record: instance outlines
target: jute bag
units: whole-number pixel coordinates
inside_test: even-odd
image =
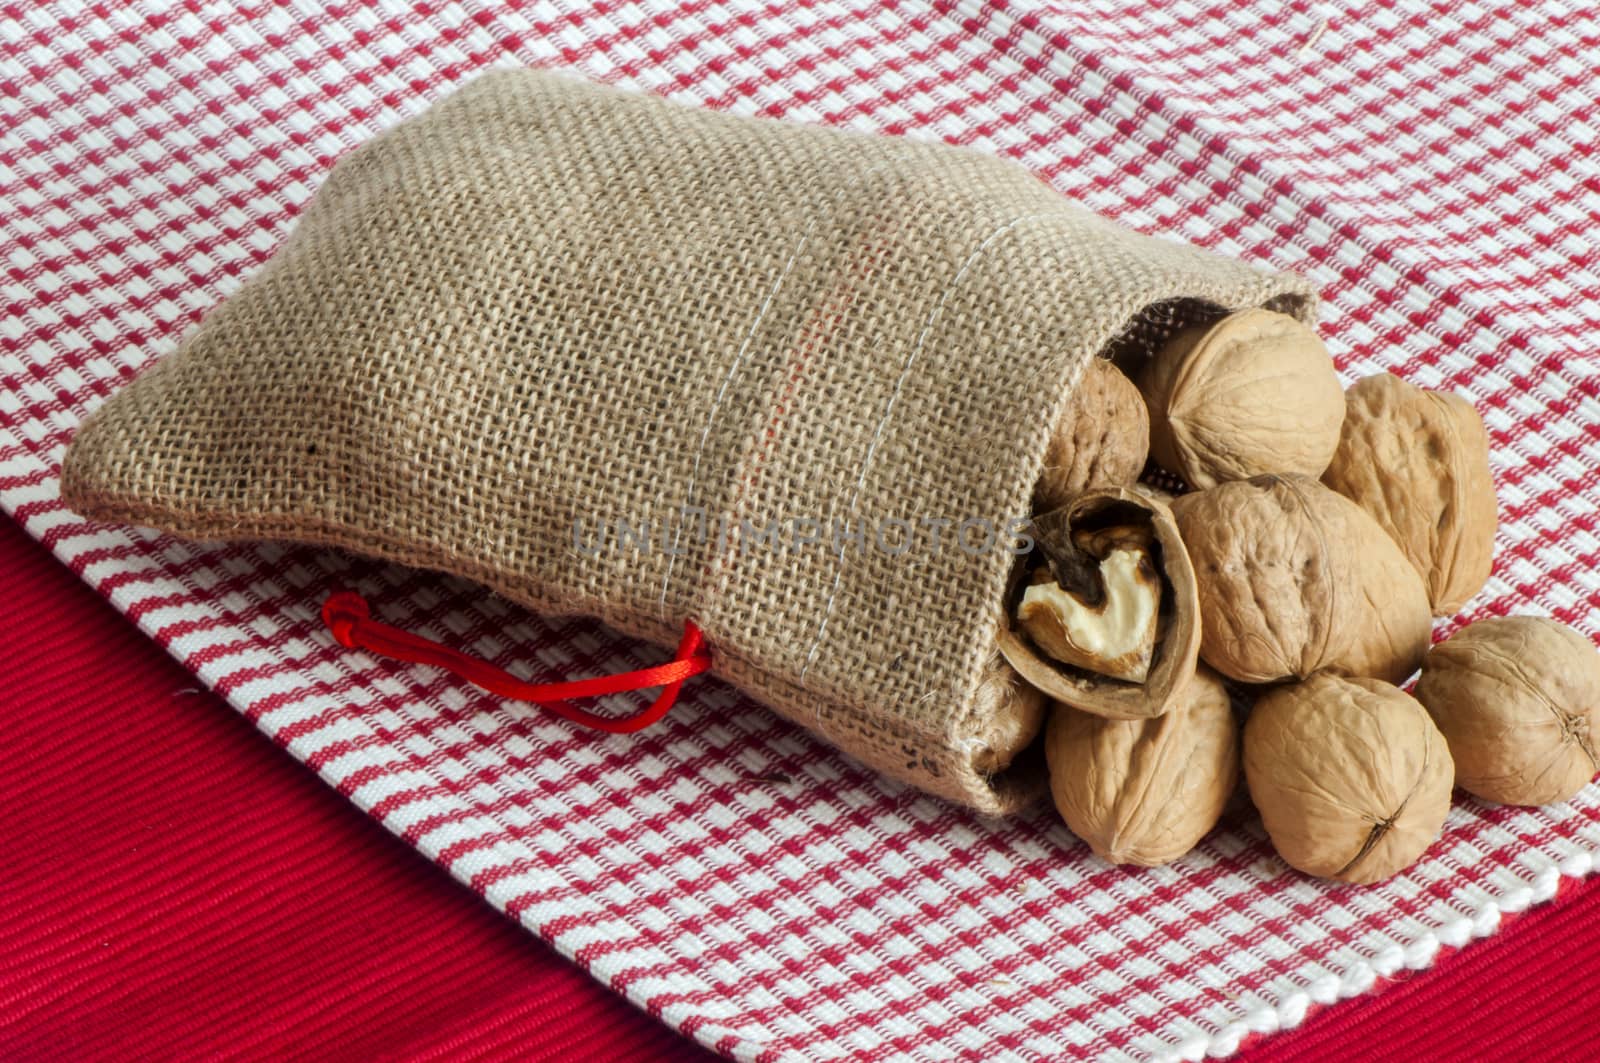
[[[180,345],[85,422],[64,459],[62,493],[79,513],[206,539],[271,538],[323,544],[469,577],[541,612],[592,615],[621,630],[671,646],[688,618],[703,630],[720,676],[888,775],[983,811],[1006,811],[1035,796],[1042,773],[1020,751],[1032,737],[996,657],[997,607],[1049,435],[1088,357],[1136,358],[1175,327],[1245,306],[1266,305],[1310,319],[1315,300],[1303,281],[1127,231],[1075,207],[1019,166],[961,149],[707,113],[537,70],[488,74],[341,160],[276,255]]]

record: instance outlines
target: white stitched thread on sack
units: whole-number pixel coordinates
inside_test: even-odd
[[[693,505],[695,488],[705,446],[727,392],[777,294],[782,287],[816,228],[819,218],[812,218],[761,306],[708,411],[705,425],[697,447],[682,506],[686,509]],[[681,519],[676,530],[658,602],[661,619],[668,622],[666,599],[682,533]],[[829,204],[830,210],[837,206],[840,196],[874,174],[886,169],[887,163],[880,163],[859,174],[836,192]]]
[[[964,261],[934,306],[895,384],[862,462],[861,470],[848,511],[848,516],[854,516],[876,450],[890,421],[904,386],[932,328],[950,297],[972,266],[994,242],[1021,224],[1037,219],[1061,216],[1051,212],[1040,212],[1019,217],[998,228],[981,242]],[[824,609],[824,613],[799,675],[799,683],[803,687],[810,667],[814,663],[825,635],[844,573],[844,556],[841,552],[835,577]]]
[[[786,281],[817,224],[817,219],[813,218],[797,243],[780,274],[769,291],[726,374],[710,408],[695,454],[689,480],[685,491],[683,506],[687,508],[693,505],[694,492],[705,447],[719,411],[729,388],[778,292]],[[682,532],[681,519],[678,524],[664,577],[658,604],[662,620],[668,620],[666,598]]]

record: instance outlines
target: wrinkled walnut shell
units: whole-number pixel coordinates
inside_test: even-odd
[[[1586,637],[1557,621],[1534,617],[1488,619],[1469,625],[1432,649],[1425,660],[1415,694],[1443,732],[1455,761],[1457,785],[1478,796],[1499,803],[1533,806],[1565,801],[1584,787],[1597,773],[1597,742],[1600,738],[1600,654]]]
[[[1446,742],[1424,708],[1400,689],[1379,681],[1320,674],[1304,682],[1275,689],[1258,700],[1243,731],[1243,763],[1249,791],[1277,852],[1292,866],[1310,874],[1355,883],[1376,883],[1413,864],[1437,838],[1449,810],[1454,769]]]
[[[1035,490],[1034,512],[1057,509],[1091,486],[1128,486],[1138,479],[1146,463],[1149,446],[1149,419],[1144,400],[1130,379],[1108,360],[1097,358],[1089,360],[1053,434]]]
[[[984,664],[973,699],[973,718],[989,721],[989,727],[979,736],[982,742],[973,759],[975,770],[995,776],[1010,767],[1017,756],[1032,743],[1044,723],[1046,705],[1044,695],[1021,678],[997,652]]]
[[[1144,720],[1112,720],[1054,704],[1046,730],[1045,749],[1054,804],[1071,830],[1109,863],[1156,866],[1176,860],[1191,850],[1216,823],[1236,785],[1239,772],[1238,729],[1226,689],[1216,673],[1201,667],[1162,717]]]
[[[1387,373],[1363,378],[1349,389],[1340,443],[1322,479],[1326,485],[1363,507],[1391,536],[1425,579],[1434,615],[1451,616],[1482,589],[1491,572],[1498,506],[1489,463],[1488,438],[1481,419],[1471,403],[1457,395],[1420,389]]]
[[[1266,476],[1233,482],[1178,498],[1171,507],[1194,566],[1203,620],[1201,658],[1222,673],[1241,682],[1260,683],[1307,677],[1321,669],[1401,683],[1418,668],[1431,640],[1431,616],[1422,579],[1382,528],[1355,504],[1306,476]]]
[[[1158,463],[1200,489],[1265,473],[1296,473],[1319,478],[1335,452],[1345,411],[1344,394],[1330,356],[1314,331],[1290,316],[1256,308],[1231,314],[1210,327],[1199,326],[1179,332],[1151,359],[1139,381],[1150,415],[1150,452]]]
[[[1159,557],[1155,559],[1163,581],[1162,620],[1154,657],[1146,683],[1135,685],[1057,663],[1038,651],[1016,625],[1015,607],[1027,574],[1027,565],[1017,564],[1002,602],[998,641],[1003,657],[1024,679],[1052,699],[1092,714],[1117,719],[1144,719],[1162,715],[1194,674],[1200,642],[1199,610],[1194,572],[1168,506],[1135,488],[1113,487],[1094,489],[1080,494],[1066,507],[1045,515],[1074,529],[1099,522],[1125,523],[1134,515],[1150,523]]]

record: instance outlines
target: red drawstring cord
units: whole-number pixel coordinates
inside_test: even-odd
[[[711,669],[712,660],[699,629],[692,621],[685,620],[684,635],[671,662],[629,672],[580,680],[541,684],[528,683],[480,659],[474,658],[441,644],[371,619],[368,603],[356,592],[343,590],[332,593],[323,605],[322,618],[341,646],[360,648],[399,660],[443,668],[492,693],[512,699],[536,703],[570,721],[612,734],[635,733],[663,718],[674,703],[684,680]],[[567,702],[566,698],[587,698],[657,687],[663,688],[653,705],[633,716],[617,718],[595,714]]]

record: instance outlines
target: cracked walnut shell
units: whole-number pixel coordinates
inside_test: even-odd
[[[1036,570],[1017,607],[1017,622],[1034,644],[1050,658],[1085,670],[1134,683],[1145,683],[1153,660],[1163,588],[1151,555],[1152,537],[1148,527],[1112,528],[1053,547],[1055,561]],[[1072,586],[1057,581],[1065,578]]]
[[[1309,676],[1321,669],[1401,683],[1419,666],[1431,640],[1431,619],[1423,580],[1376,521],[1352,502],[1308,477],[1267,475],[1178,497],[1171,508],[1194,568],[1202,617],[1201,658],[1220,672],[1241,682],[1262,683]]]
[[[1423,707],[1398,688],[1373,679],[1347,679],[1324,673],[1303,682],[1274,689],[1257,702],[1243,732],[1243,765],[1249,791],[1277,852],[1292,866],[1306,873],[1353,883],[1371,883],[1385,879],[1415,862],[1439,835],[1450,806],[1454,766],[1446,742]]]
[[[1239,770],[1238,730],[1227,691],[1217,674],[1201,667],[1180,693],[1169,711],[1156,719],[1114,720],[1091,715],[1059,704],[1052,706],[1045,741],[1052,796],[1058,810],[1073,833],[1088,843],[1096,855],[1111,863],[1157,866],[1183,857],[1215,825],[1237,783]]]
[[[1314,331],[1291,316],[1255,308],[1231,314],[1210,327],[1199,326],[1179,332],[1158,351],[1140,376],[1139,385],[1150,411],[1150,451],[1158,463],[1199,490],[1265,473],[1297,473],[1319,478],[1338,446],[1345,407],[1343,390],[1329,354]]]
[[[1565,801],[1583,788],[1597,772],[1597,741],[1600,737],[1600,654],[1585,636],[1556,621],[1537,617],[1510,617],[1476,621],[1431,649],[1415,692],[1443,733],[1454,757],[1458,784],[1473,795],[1500,803],[1531,806]]]
[[[1363,378],[1348,390],[1340,443],[1323,477],[1324,483],[1361,506],[1385,528],[1424,577],[1434,615],[1452,616],[1482,588],[1491,572],[1498,513],[1485,428],[1473,404],[1457,395],[1417,388],[1388,373]]]
[[[1131,380],[1107,359],[1093,358],[1087,364],[1051,438],[1035,490],[1034,511],[1043,512],[1059,508],[1090,486],[1129,486],[1138,479],[1146,463],[1149,446],[1149,419],[1145,402]]]
[[[1098,565],[1137,529],[1150,567],[1159,581],[1155,639],[1143,682],[1122,680],[1053,658],[1047,648],[1036,644],[1018,617],[1020,599],[1026,596],[1031,562],[1017,564],[1001,601],[997,638],[999,651],[1022,678],[1049,697],[1089,713],[1114,719],[1142,719],[1162,715],[1194,674],[1200,642],[1200,621],[1194,573],[1169,507],[1137,488],[1105,487],[1083,492],[1066,507],[1036,516],[1031,523],[1038,554],[1044,555],[1056,583],[1072,589],[1086,579],[1110,591],[1100,571],[1089,572],[1090,561]],[[1143,576],[1127,582],[1130,587],[1143,586]]]

